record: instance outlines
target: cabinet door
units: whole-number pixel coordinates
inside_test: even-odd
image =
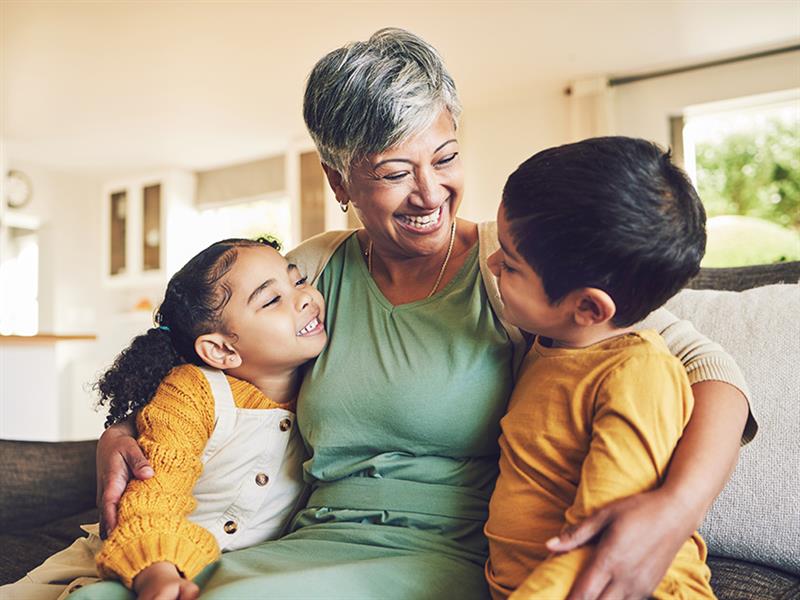
[[[103,187],[103,245],[102,272],[104,285],[121,288],[150,287],[165,285],[168,272],[175,272],[191,254],[187,254],[186,247],[193,251],[192,224],[196,211],[194,206],[195,188],[195,174],[182,171],[166,171],[107,182]]]
[[[111,192],[108,200],[110,204],[109,239],[109,248],[110,258],[108,275],[113,276],[125,274],[127,267],[127,239],[128,217],[128,199],[126,190]]]
[[[143,272],[152,271],[157,271],[161,269],[161,252],[163,235],[161,223],[161,184],[156,184],[143,187],[142,216],[142,268]]]

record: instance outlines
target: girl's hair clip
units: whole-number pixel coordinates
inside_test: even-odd
[[[171,332],[171,331],[170,327],[164,325],[160,325],[157,329],[162,330],[167,332]]]

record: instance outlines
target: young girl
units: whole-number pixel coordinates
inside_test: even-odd
[[[304,450],[295,426],[294,406],[301,365],[320,353],[326,341],[323,298],[278,252],[274,241],[231,239],[213,244],[196,256],[171,278],[155,319],[157,326],[135,339],[97,383],[101,403],[109,406],[108,426],[137,412],[139,439],[156,474],[148,481],[130,481],[120,505],[118,525],[102,543],[95,526],[87,528],[91,535],[52,557],[17,583],[0,590],[1,598],[57,598],[100,577],[119,579],[141,597],[192,598],[198,593],[191,579],[223,552],[248,546],[280,536],[303,490],[301,471]]]

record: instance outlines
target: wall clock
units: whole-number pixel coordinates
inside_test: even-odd
[[[12,208],[21,208],[28,204],[32,197],[33,186],[31,180],[27,175],[20,171],[11,169],[7,172],[6,179],[6,188],[5,199],[8,206]]]

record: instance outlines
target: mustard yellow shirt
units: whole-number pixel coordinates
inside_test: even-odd
[[[576,524],[611,501],[658,487],[664,478],[671,455],[691,415],[693,399],[687,375],[680,361],[673,357],[656,331],[647,330],[611,338],[583,349],[547,348],[538,338],[525,359],[506,414],[502,420],[500,474],[490,504],[490,514],[485,529],[491,553],[485,572],[494,598],[525,598],[564,598],[593,551],[592,545],[562,555],[550,555],[543,544],[566,526]],[[684,545],[653,596],[659,598],[714,598],[709,584],[710,572],[705,564],[706,547],[696,532]]]
[[[191,492],[202,471],[201,456],[213,431],[215,420],[213,395],[207,379],[197,367],[188,364],[176,367],[163,380],[151,401],[140,411],[137,418],[138,440],[155,473],[152,478],[144,481],[132,480],[128,485],[119,506],[117,527],[111,532],[96,560],[102,578],[119,578],[128,588],[137,574],[154,562],[165,561],[173,563],[184,576],[191,579],[219,556],[218,544],[210,532],[186,518],[197,506]],[[273,402],[252,384],[232,377],[227,377],[236,407],[245,409],[295,408]]]

